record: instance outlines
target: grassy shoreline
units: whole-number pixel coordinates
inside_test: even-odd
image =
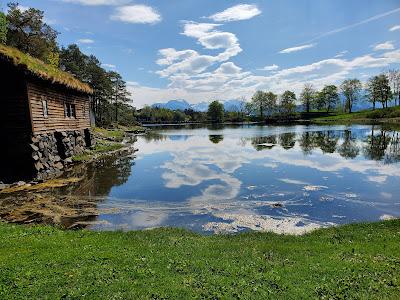
[[[230,236],[204,236],[178,229],[159,229],[144,231],[120,232],[63,231],[52,227],[11,225],[0,223],[0,236],[2,243],[0,250],[0,299],[23,298],[36,299],[43,298],[54,299],[58,298],[147,299],[179,299],[196,298],[219,299],[245,298],[260,299],[304,299],[308,298],[351,299],[355,298],[370,299],[396,299],[400,293],[400,219],[382,222],[349,225],[318,230],[303,236],[282,236],[271,233],[248,233]]]

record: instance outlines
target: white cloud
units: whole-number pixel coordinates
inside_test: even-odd
[[[93,44],[94,42],[94,40],[90,39],[79,39],[77,42],[81,44]]]
[[[349,52],[346,50],[343,51],[339,52],[338,54],[334,56],[334,58],[338,58],[342,57]]]
[[[274,71],[279,69],[279,66],[275,64],[271,65],[269,65],[264,67],[260,69],[257,70],[268,71]]]
[[[184,22],[184,30],[182,34],[187,36],[190,37],[196,38],[200,38],[207,34],[211,31],[215,29],[216,27],[221,26],[220,24],[204,23],[188,22]]]
[[[374,48],[375,51],[386,50],[393,50],[395,48],[392,41],[388,41],[380,44],[375,45]]]
[[[72,3],[90,6],[105,5],[120,5],[125,4],[129,1],[125,0],[62,0],[63,2]]]
[[[400,25],[396,25],[392,27],[388,30],[390,31],[391,31],[391,32],[400,30]]]
[[[256,5],[243,4],[239,4],[239,5],[234,6],[227,9],[221,12],[215,14],[209,17],[211,19],[217,22],[226,22],[244,20],[250,19],[260,14],[261,14],[261,12]]]
[[[116,69],[116,66],[112,64],[107,64],[105,63],[101,65],[102,67],[110,69]]]
[[[221,65],[216,71],[216,73],[229,74],[239,74],[242,69],[234,64],[235,63],[229,62],[228,62],[221,64]]]
[[[189,22],[185,22],[182,34],[183,35],[197,39],[198,43],[206,49],[216,50],[221,49],[224,50],[215,56],[209,55],[200,55],[197,51],[189,49],[179,51],[173,48],[159,49],[159,55],[161,56],[156,62],[158,65],[167,67],[156,72],[162,77],[170,77],[173,86],[179,86],[181,81],[185,81],[188,77],[205,72],[208,68],[217,63],[225,62],[242,51],[237,38],[233,33],[216,30],[219,24]]]
[[[111,19],[128,23],[141,24],[154,24],[160,22],[162,19],[160,14],[153,8],[149,6],[143,5],[129,5],[127,6],[123,6],[115,8],[115,13],[111,17]]]
[[[317,44],[305,44],[307,45],[298,46],[284,49],[279,52],[280,53],[285,54],[289,53],[296,52],[311,48],[315,46]]]

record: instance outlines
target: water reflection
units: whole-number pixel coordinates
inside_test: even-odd
[[[148,135],[139,137],[135,147],[139,149],[136,160],[128,155],[103,160],[94,165],[85,166],[71,171],[72,176],[83,178],[79,183],[53,192],[63,196],[95,200],[98,217],[89,227],[96,230],[139,229],[161,226],[173,226],[189,228],[201,232],[235,232],[245,230],[269,230],[281,233],[301,233],[323,226],[361,221],[378,220],[384,216],[400,216],[400,137],[398,131],[378,126],[241,126],[215,127],[181,126],[155,130]]]
[[[223,135],[209,135],[209,139],[212,143],[217,144],[222,141],[223,141],[223,137],[224,139]]]

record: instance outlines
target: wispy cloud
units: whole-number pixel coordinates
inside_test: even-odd
[[[400,25],[396,25],[392,27],[388,30],[390,31],[391,31],[391,32],[400,30]]]
[[[284,54],[295,52],[296,52],[311,48],[315,46],[317,44],[307,44],[303,45],[294,47],[287,48],[280,51],[278,52]]]
[[[160,22],[162,19],[161,15],[153,8],[149,6],[143,5],[129,5],[127,6],[122,6],[115,9],[115,13],[111,17],[112,21],[113,20],[121,21],[126,23],[143,24],[154,24]]]
[[[324,37],[328,36],[351,29],[370,22],[383,18],[392,14],[394,14],[400,12],[400,7],[393,10],[385,12],[386,13],[379,14],[366,19],[358,22],[332,30],[321,34],[314,38],[308,41],[308,43],[318,40]]]
[[[90,39],[79,39],[77,42],[80,44],[93,44],[94,42],[94,40]]]
[[[346,50],[343,51],[339,52],[338,54],[334,56],[334,58],[338,58],[342,57],[349,52]]]
[[[116,69],[116,66],[112,64],[109,64],[105,63],[101,65],[103,67],[109,69]]]
[[[223,11],[210,16],[208,17],[211,19],[217,22],[227,22],[245,20],[250,19],[260,14],[261,14],[261,12],[256,5],[243,4],[239,4],[239,5],[234,6],[227,9]]]
[[[120,5],[128,3],[128,0],[62,0],[63,2],[72,3],[90,6],[105,5]]]
[[[279,68],[279,66],[275,64],[271,65],[269,65],[259,69],[257,70],[266,71],[271,71],[278,70]]]
[[[385,50],[391,50],[395,49],[395,48],[392,41],[386,41],[388,42],[381,43],[374,46],[374,50],[376,51]]]

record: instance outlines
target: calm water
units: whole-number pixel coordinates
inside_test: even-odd
[[[252,126],[210,128],[167,127],[162,129],[154,129],[151,135],[139,137],[135,147],[139,149],[135,159],[131,156],[108,159],[84,169],[86,180],[78,186],[68,190],[69,193],[98,199],[99,218],[89,227],[96,230],[140,229],[164,226],[176,226],[209,233],[232,232],[247,230],[271,230],[275,232],[299,233],[323,226],[363,221],[370,221],[400,216],[400,132],[377,126],[292,126],[288,127]]]

